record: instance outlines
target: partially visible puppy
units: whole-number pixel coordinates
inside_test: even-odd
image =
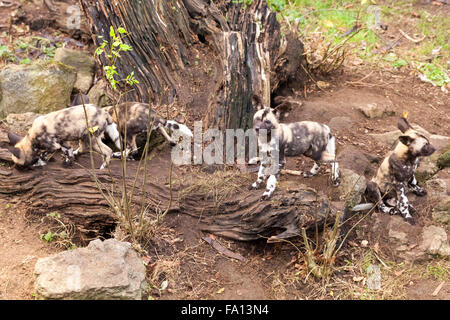
[[[313,168],[308,172],[304,173],[304,177],[311,177],[317,174],[320,168],[320,164],[324,162],[330,163],[332,172],[332,181],[335,186],[340,185],[340,175],[338,163],[336,160],[336,154],[335,139],[328,126],[316,122],[308,121],[304,121],[284,124],[279,122],[276,110],[264,106],[261,99],[257,96],[253,96],[253,107],[257,110],[253,119],[253,127],[258,138],[259,151],[264,150],[269,153],[277,149],[279,153],[279,163],[274,173],[267,173],[270,159],[268,157],[262,158],[256,182],[252,184],[252,188],[258,189],[262,182],[269,176],[267,183],[266,190],[263,195],[262,199],[266,199],[270,198],[276,187],[279,170],[285,166],[285,156],[297,156],[304,155],[311,158],[315,161]],[[260,131],[265,130],[268,135],[266,142],[261,140]],[[274,136],[270,135],[273,131]]]
[[[77,93],[72,100],[70,106],[74,106],[81,105],[85,104],[86,105],[90,103],[89,100],[88,96],[82,93]]]
[[[169,129],[174,131],[178,131],[184,135],[189,137],[193,137],[191,130],[186,126],[175,121],[171,120],[167,120],[161,117],[152,109],[150,113],[150,108],[149,104],[136,102],[127,102],[119,104],[116,107],[112,106],[106,107],[103,109],[110,114],[113,120],[119,127],[123,138],[126,132],[126,148],[125,152],[126,156],[133,155],[137,153],[138,148],[136,142],[137,135],[148,131],[148,127],[151,126],[152,130],[158,129],[170,144],[176,146],[177,142],[169,136],[165,129]],[[120,157],[120,152],[115,152],[114,157]]]
[[[46,114],[35,119],[27,135],[19,140],[18,136],[12,133],[8,134],[10,144],[15,146],[10,148],[12,155],[12,159],[17,166],[28,167],[35,165],[46,165],[44,155],[55,152],[60,149],[65,153],[66,159],[65,163],[71,163],[75,155],[83,152],[88,144],[90,132],[98,138],[92,144],[93,149],[104,156],[104,161],[100,169],[104,168],[109,164],[112,153],[111,149],[101,141],[105,133],[113,140],[116,146],[120,149],[119,138],[119,133],[114,122],[108,113],[101,109],[91,104],[87,104],[85,109],[81,106],[75,106]],[[73,151],[71,146],[66,142],[79,140],[80,146],[76,151]],[[85,110],[89,121],[89,129],[86,124]]]
[[[408,187],[416,194],[420,196],[426,195],[426,191],[418,185],[415,177],[415,173],[421,157],[429,156],[434,153],[435,149],[426,137],[411,127],[406,118],[401,117],[398,122],[398,127],[404,135],[399,137],[399,141],[394,150],[389,153],[382,163],[375,177],[367,184],[367,192],[369,200],[378,203],[378,207],[382,212],[392,214],[401,214],[410,224],[414,224],[414,220],[410,212],[413,208],[409,203],[406,193]]]

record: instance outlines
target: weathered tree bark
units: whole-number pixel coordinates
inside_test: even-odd
[[[213,196],[198,189],[192,189],[190,185],[174,186],[172,191],[173,199],[171,204],[169,187],[151,182],[148,178],[145,187],[141,184],[144,174],[139,175],[139,178],[134,195],[133,207],[139,208],[141,197],[145,192],[145,207],[156,212],[156,207],[169,209],[168,213],[177,212],[196,217],[201,223],[201,229],[209,232],[236,240],[249,241],[264,238],[273,241],[299,236],[302,228],[309,229],[328,223],[332,223],[338,210],[342,211],[341,203],[329,203],[326,196],[301,184],[286,192],[280,187],[270,201],[260,201],[262,190],[248,191],[238,175],[228,182],[232,185],[243,185],[238,189],[228,195],[218,203]],[[98,237],[107,237],[115,228],[118,220],[101,194],[89,171],[76,165],[70,168],[64,168],[58,159],[60,155],[54,155],[56,161],[50,162],[47,166],[25,171],[13,169],[0,169],[0,198],[9,199],[14,198],[24,204],[28,213],[32,215],[43,215],[56,211],[60,212],[62,221],[75,226],[81,241]],[[112,184],[111,176],[104,170],[95,170],[103,191],[114,189],[120,191],[121,176],[120,163],[111,163],[111,172],[116,183]],[[129,189],[133,184],[138,162],[129,162],[127,166],[128,170],[127,184]],[[76,161],[88,167],[89,155],[84,155]],[[200,181],[206,177],[194,177],[193,181]],[[152,172],[146,173],[151,178]]]
[[[87,15],[95,43],[99,44],[96,35],[109,39],[109,28],[122,26],[131,34],[124,40],[133,47],[133,51],[123,54],[117,65],[119,73],[122,77],[134,71],[136,77],[140,82],[135,91],[129,92],[128,100],[149,101],[148,90],[150,88],[158,102],[164,88],[170,88],[178,97],[180,101],[185,101],[192,94],[191,89],[192,85],[188,80],[199,48],[206,48],[210,53],[208,62],[219,71],[214,76],[215,85],[208,98],[205,119],[208,127],[229,128],[250,128],[253,112],[250,100],[253,94],[260,94],[269,107],[272,93],[293,74],[291,66],[295,66],[301,58],[303,48],[298,40],[288,47],[286,43],[287,37],[281,38],[280,26],[276,19],[276,14],[269,9],[265,0],[255,0],[244,9],[241,4],[235,3],[231,0],[224,1],[188,0],[121,1],[113,0],[80,0],[84,11]],[[286,59],[287,47],[297,51],[293,58]],[[102,64],[106,63],[103,57],[99,59]]]

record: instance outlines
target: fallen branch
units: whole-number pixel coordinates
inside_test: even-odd
[[[432,296],[437,296],[440,291],[445,283],[445,281],[442,281],[439,285],[434,291],[432,294]]]
[[[406,34],[405,32],[400,29],[399,28],[399,32],[407,39],[412,42],[417,43],[421,42],[422,41],[427,37],[425,36],[424,36],[420,39],[415,39]]]
[[[223,254],[229,257],[236,259],[240,261],[245,261],[246,259],[242,256],[239,254],[235,253],[224,247],[213,238],[212,236],[207,236],[209,237],[202,237],[202,239],[208,243],[216,250],[222,254]]]
[[[302,176],[302,171],[293,170],[283,169],[282,171],[281,169],[281,174],[288,174],[298,176]]]

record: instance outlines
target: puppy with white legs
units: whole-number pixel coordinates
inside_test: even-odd
[[[304,173],[304,177],[311,177],[317,174],[320,168],[320,163],[329,163],[331,166],[333,186],[338,186],[340,183],[340,176],[339,167],[336,157],[335,139],[328,126],[316,122],[308,121],[304,121],[284,124],[279,122],[276,110],[264,106],[261,99],[257,96],[253,96],[253,107],[257,110],[253,119],[253,128],[258,138],[258,143],[262,156],[257,181],[250,187],[255,189],[259,188],[263,181],[268,177],[266,189],[261,199],[267,199],[271,197],[276,187],[279,172],[285,165],[285,156],[297,156],[304,155],[311,158],[315,161],[313,168],[308,172]],[[278,158],[278,163],[274,166],[273,159]],[[262,135],[267,132],[267,136]],[[278,155],[278,157],[273,157],[273,155]]]
[[[186,126],[175,121],[171,120],[167,120],[159,116],[155,111],[151,109],[149,104],[136,102],[127,102],[116,105],[103,108],[109,113],[113,120],[119,126],[123,139],[126,135],[126,147],[125,153],[126,157],[136,154],[138,150],[136,143],[137,134],[148,132],[149,127],[153,130],[157,129],[166,139],[172,145],[176,145],[178,141],[174,141],[169,135],[166,130],[178,131],[182,135],[190,137],[193,137],[191,130]],[[120,152],[116,152],[113,157],[119,157],[121,156]]]

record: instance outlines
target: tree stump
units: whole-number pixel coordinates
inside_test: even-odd
[[[294,73],[303,52],[303,46],[297,37],[289,47],[286,42],[289,37],[281,37],[280,25],[276,19],[276,14],[270,10],[265,0],[255,0],[245,7],[231,0],[225,1],[185,0],[180,1],[168,0],[140,1],[80,0],[84,11],[89,21],[95,44],[99,45],[98,34],[108,41],[110,25],[115,28],[124,27],[130,34],[124,41],[133,47],[133,51],[124,53],[117,63],[117,70],[122,78],[133,72],[140,83],[135,90],[128,93],[127,99],[148,102],[148,89],[152,90],[152,96],[158,101],[162,94],[163,88],[170,88],[182,102],[191,92],[191,84],[186,82],[186,78],[194,66],[197,49],[202,48],[211,53],[209,62],[219,72],[214,78],[214,87],[208,99],[204,117],[208,127],[246,129],[250,127],[253,114],[251,98],[254,93],[260,95],[269,107],[272,93]],[[296,52],[293,59],[286,59],[287,47]],[[105,59],[100,56],[100,64],[106,64]]]

